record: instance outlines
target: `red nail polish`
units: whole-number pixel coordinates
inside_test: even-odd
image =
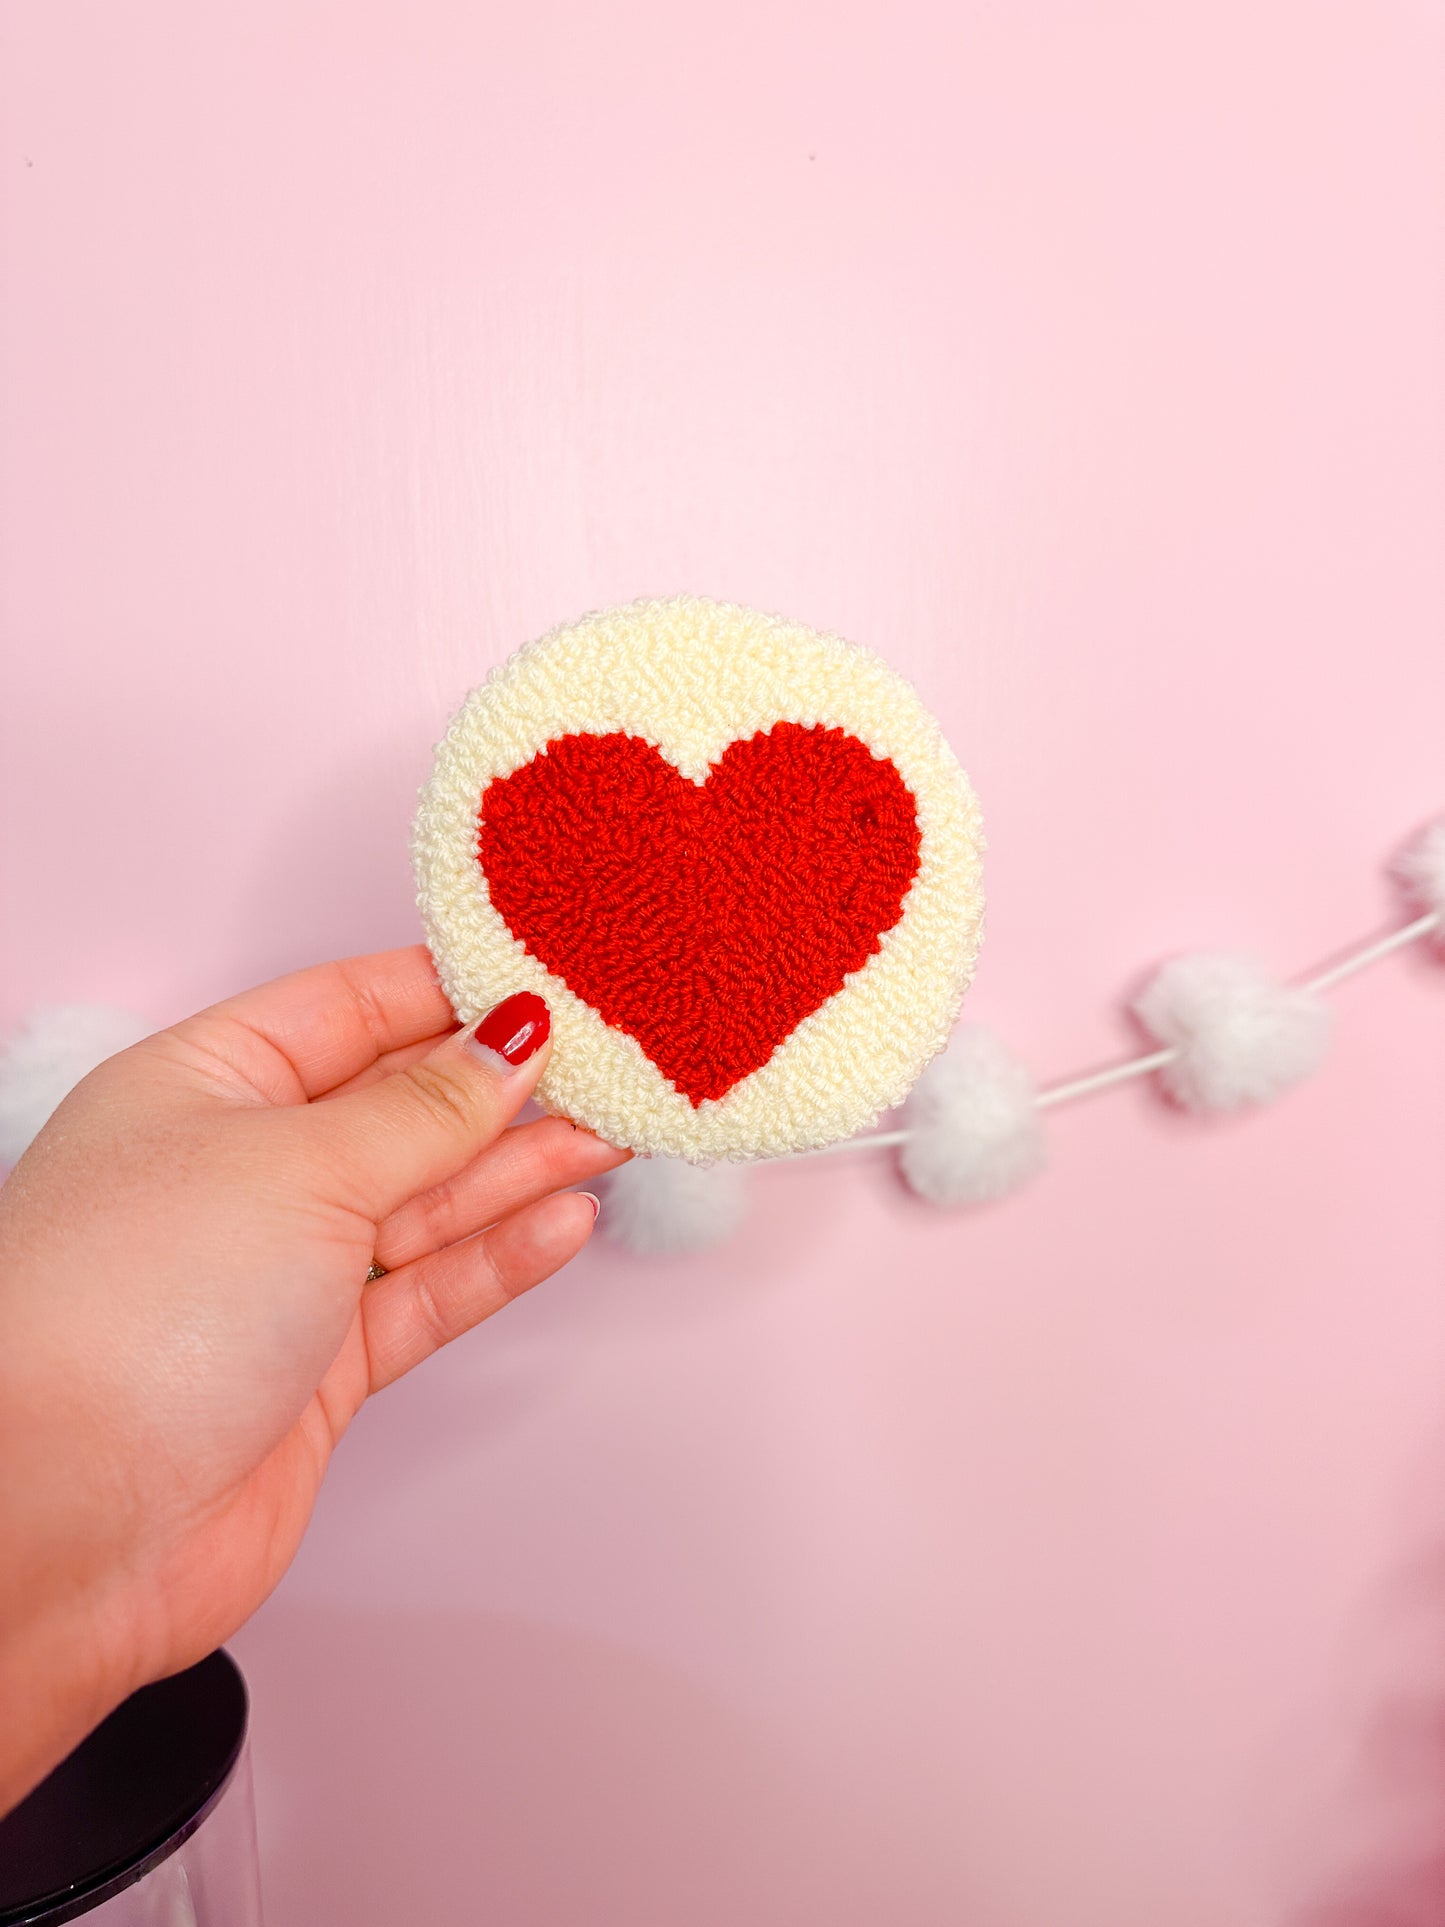
[[[487,1014],[473,1033],[474,1042],[484,1049],[494,1052],[508,1064],[515,1067],[527,1061],[545,1042],[550,1032],[550,1012],[544,1000],[533,992],[523,991],[507,997]]]

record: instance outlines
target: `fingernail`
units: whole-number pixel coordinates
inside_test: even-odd
[[[594,1194],[582,1191],[575,1194],[584,1198],[593,1206],[594,1223],[600,1213],[601,1205],[601,1200]]]
[[[533,992],[523,991],[509,996],[487,1013],[466,1041],[472,1049],[502,1075],[507,1075],[534,1055],[546,1041],[550,1031],[550,1013],[544,1000]]]

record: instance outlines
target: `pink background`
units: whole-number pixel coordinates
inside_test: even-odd
[[[4,1020],[42,999],[114,999],[162,1020],[282,967],[413,937],[408,818],[434,740],[465,690],[523,639],[595,605],[683,588],[776,608],[871,643],[919,685],[981,790],[991,834],[989,942],[971,1004],[1048,1078],[1129,1046],[1120,1000],[1151,962],[1182,947],[1244,944],[1289,971],[1389,922],[1383,863],[1403,835],[1440,807],[1445,686],[1445,13],[1435,0],[1041,0],[691,6],[5,0],[3,29],[5,795]],[[1413,953],[1341,989],[1339,1049],[1316,1083],[1246,1123],[1190,1124],[1135,1088],[1053,1119],[1054,1171],[1016,1201],[968,1216],[911,1203],[883,1159],[766,1172],[747,1233],[706,1261],[646,1264],[602,1249],[366,1412],[343,1449],[300,1562],[236,1647],[251,1676],[271,1923],[765,1927],[1402,1927],[1445,1919],[1445,1302],[1441,1274],[1445,974]]]

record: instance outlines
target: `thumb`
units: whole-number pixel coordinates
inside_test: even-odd
[[[544,999],[531,992],[518,992],[504,999],[474,1025],[452,1035],[422,1059],[361,1090],[308,1108],[307,1123],[322,1139],[322,1154],[346,1188],[349,1204],[378,1221],[407,1200],[452,1176],[497,1138],[532,1093],[549,1051],[550,1013]]]

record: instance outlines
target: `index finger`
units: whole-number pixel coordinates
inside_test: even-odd
[[[455,1027],[456,1020],[425,945],[420,945],[337,961],[301,970],[228,999],[204,1015],[238,1022],[281,1054],[295,1071],[308,1099],[321,1096],[373,1065],[382,1054],[432,1039]]]

